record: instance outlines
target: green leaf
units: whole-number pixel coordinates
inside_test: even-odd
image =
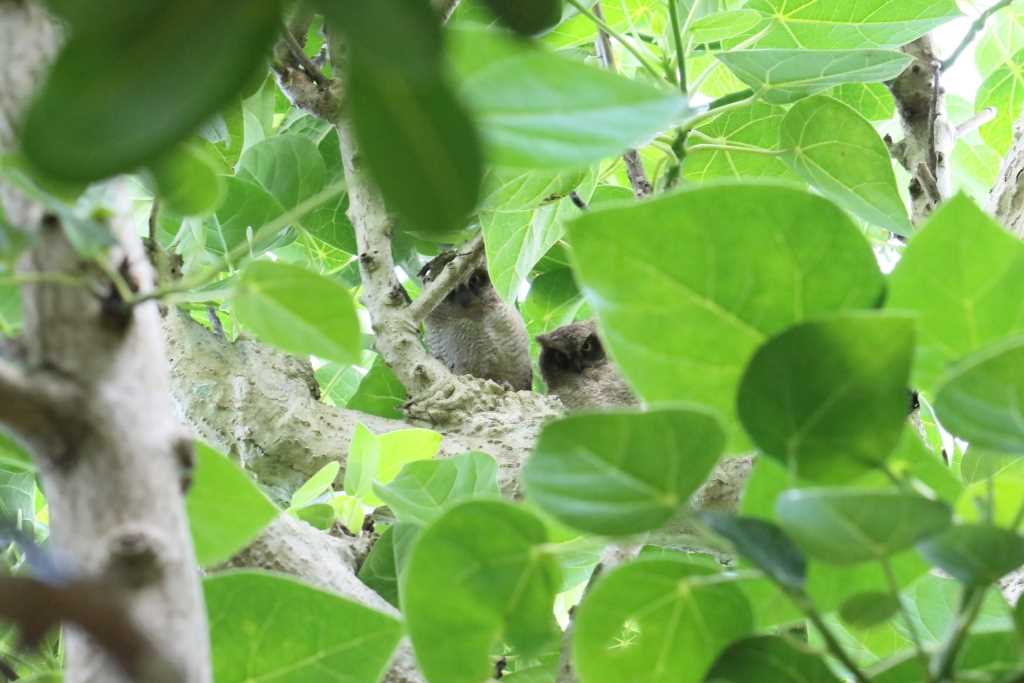
[[[790,683],[839,683],[840,681],[822,658],[794,645],[791,640],[777,636],[756,636],[732,644],[719,658],[705,680],[720,683]]]
[[[954,671],[957,680],[1012,681],[1011,673],[1018,673],[1022,654],[1020,643],[1012,631],[968,633],[958,654]],[[929,674],[918,657],[904,654],[893,658],[872,670],[871,683],[919,683],[926,680]]]
[[[470,501],[451,508],[422,532],[408,561],[408,568],[402,578],[402,601],[408,629],[422,671],[430,683],[478,683],[489,678],[493,670],[489,653],[503,641],[529,658],[559,632],[553,616],[553,602],[560,583],[558,564],[541,546],[548,540],[543,524],[533,514],[502,501]]]
[[[125,2],[103,8],[104,20],[80,26],[70,34],[26,116],[19,140],[32,163],[47,175],[62,180],[90,181],[131,170],[170,149],[239,91],[261,61],[276,34],[280,19],[278,2],[184,0],[176,3],[147,3],[144,9]]]
[[[449,504],[475,497],[500,497],[497,479],[497,463],[488,454],[473,452],[441,460],[425,460],[406,464],[396,478],[389,485],[374,484],[373,488],[377,495],[391,508],[399,522],[409,522],[424,525],[436,519]]]
[[[288,513],[318,529],[326,531],[332,527],[336,517],[336,510],[332,505],[324,503],[317,503],[300,507],[293,507],[288,510]]]
[[[702,566],[675,559],[638,560],[620,567],[599,580],[574,613],[573,662],[581,683],[699,683],[724,647],[753,630],[753,619],[748,602],[734,580],[714,574]]]
[[[213,211],[220,205],[226,193],[226,184],[223,177],[218,172],[218,166],[212,156],[202,148],[196,145],[183,145],[151,163],[150,168],[156,181],[159,195],[166,203],[166,208],[183,216],[202,215]]]
[[[732,451],[746,447],[735,416],[736,393],[744,367],[762,341],[798,321],[847,308],[871,307],[880,299],[883,283],[873,253],[862,234],[842,211],[823,198],[781,185],[748,183],[701,187],[623,207],[588,212],[569,226],[574,269],[588,301],[599,319],[607,347],[636,391],[648,402],[679,400],[706,404],[724,417]]]
[[[255,144],[244,152],[238,164],[238,176],[255,181],[287,208],[293,208],[303,201],[319,193],[324,187],[326,179],[326,168],[317,146],[306,137],[295,134],[286,134],[272,137]]]
[[[701,515],[701,519],[717,534],[729,540],[734,546],[737,552],[779,583],[797,591],[802,591],[806,580],[806,559],[790,538],[776,525],[757,518],[733,516],[724,513],[706,512]]]
[[[264,341],[294,354],[312,355],[342,363],[357,361],[361,348],[361,338],[353,300],[347,289],[332,280],[299,267],[279,262],[253,261],[244,268],[237,284],[234,302],[234,312],[239,322]]]
[[[564,235],[566,221],[580,215],[580,211],[567,196],[585,180],[584,174],[578,171],[556,172],[499,171],[488,175],[486,188],[487,193],[480,211],[479,218],[485,241],[488,268],[492,282],[501,297],[506,301],[513,301],[519,289],[533,268]]]
[[[838,86],[826,94],[848,105],[869,121],[889,121],[895,113],[895,101],[890,91],[885,85],[878,83],[851,83]]]
[[[1011,61],[992,72],[982,83],[978,90],[975,100],[976,111],[980,112],[989,107],[996,108],[996,117],[978,129],[982,139],[1000,155],[1005,155],[1010,148],[1013,138],[1013,126],[1019,117],[1024,99],[1024,49],[1014,55]]]
[[[186,506],[198,564],[205,567],[226,561],[257,538],[262,531],[280,512],[240,467],[225,456],[199,442],[196,446],[196,464],[192,484],[186,497]]]
[[[1024,565],[1024,536],[1008,529],[982,524],[965,524],[952,527],[940,535],[926,540],[918,545],[918,550],[927,561],[962,583],[970,585],[986,585],[994,583],[1010,572]]]
[[[572,322],[584,301],[569,268],[560,268],[542,274],[531,280],[529,293],[520,310],[526,323],[528,332],[533,336],[551,331],[556,328]]]
[[[859,0],[853,3],[842,0],[824,0],[808,2],[801,0],[753,0],[746,5],[748,9],[760,11],[770,22],[767,32],[758,42],[758,47],[789,47],[806,49],[888,47],[896,48],[910,42],[952,19],[960,16],[955,0]]]
[[[399,588],[399,575],[414,541],[420,532],[420,526],[400,522],[387,528],[374,545],[358,572],[359,579],[395,607],[400,607]]]
[[[532,35],[544,32],[558,24],[562,17],[562,0],[483,0],[487,5],[501,21],[506,26],[523,35]]]
[[[753,102],[745,106],[718,114],[695,128],[691,140],[737,147],[748,146],[760,150],[776,151],[781,148],[780,127],[787,110],[783,107],[760,102]],[[798,179],[797,175],[779,155],[740,151],[736,149],[696,150],[686,153],[684,169],[687,178],[697,181],[704,181],[720,178],[738,179],[759,177],[766,178],[774,177]]]
[[[461,30],[452,32],[451,56],[461,77],[460,90],[480,127],[491,161],[503,165],[533,168],[578,168],[622,153],[626,148],[643,146],[658,133],[674,125],[688,110],[684,98],[678,93],[632,80],[512,41],[491,31]]]
[[[689,28],[690,38],[696,43],[712,43],[742,35],[759,25],[763,20],[762,14],[745,8],[744,10],[737,10],[716,12],[700,18],[692,22]]]
[[[935,404],[936,413],[946,428],[974,446],[1024,455],[1024,337],[1018,337],[971,355],[950,370],[939,389]]]
[[[725,436],[717,419],[701,410],[660,409],[647,412],[627,412],[572,415],[546,425],[525,468],[523,479],[528,499],[563,523],[593,534],[618,536],[638,533],[659,528],[682,506],[712,471],[725,443]]]
[[[258,680],[292,683],[315,681],[343,683],[375,683],[379,681],[402,635],[401,625],[393,618],[335,595],[301,583],[292,578],[251,571],[221,573],[203,581],[210,626],[213,673],[218,683],[243,683]]]
[[[962,194],[942,204],[920,231],[910,241],[891,276],[887,308],[912,311],[917,314],[919,340],[914,369],[914,387],[930,391],[935,388],[940,376],[952,363],[999,341],[1024,332],[1024,246]]]
[[[737,404],[739,416],[749,436],[767,455],[782,462],[798,475],[816,481],[847,481],[882,464],[897,445],[906,422],[908,381],[914,345],[913,319],[897,314],[857,312],[844,314],[791,327],[762,346],[750,362],[742,379]]]
[[[340,523],[353,535],[358,535],[362,531],[366,519],[366,515],[361,502],[358,498],[345,494],[338,494],[332,497],[329,504],[333,509],[336,520]]]
[[[946,529],[950,525],[951,511],[948,505],[913,494],[894,491],[863,489],[824,488],[820,489],[795,489],[786,492],[777,499],[775,509],[780,525],[812,557],[828,564],[848,565],[886,558]]]
[[[297,508],[308,505],[330,490],[340,470],[340,462],[332,461],[325,465],[312,476],[298,489],[293,494],[291,500],[291,506]]]
[[[31,470],[34,468],[33,462],[31,456],[17,443],[12,438],[1,432],[0,433],[0,467],[7,470],[16,470],[20,469]]]
[[[217,210],[212,221],[208,222],[206,229],[205,248],[215,255],[225,256],[237,247],[250,241],[260,228],[283,214],[285,209],[274,197],[253,181],[235,176],[223,176],[227,189],[223,202]],[[281,233],[262,237],[258,243],[250,244],[249,254],[256,255],[272,247],[281,238]]]
[[[388,484],[397,476],[404,465],[417,460],[428,460],[436,454],[443,438],[441,434],[427,429],[403,429],[376,435],[360,423],[356,427],[349,450],[345,476],[344,490],[349,494],[358,497],[367,505],[375,506],[385,504],[373,491],[373,483]]]
[[[808,181],[845,208],[870,223],[903,235],[909,235],[912,229],[904,203],[898,192],[889,152],[873,126],[848,105],[826,96],[818,96],[800,101],[791,108],[782,123],[782,140],[787,152],[784,158]]]
[[[907,55],[893,50],[816,50],[812,52],[805,49],[751,49],[716,53],[717,58],[767,102],[777,104],[785,104],[844,83],[880,82],[896,78],[913,60]]]
[[[888,621],[899,612],[901,608],[899,598],[889,593],[879,592],[869,592],[856,595],[847,600],[841,605],[839,614],[843,622],[852,627],[862,629],[870,628]]]
[[[382,417],[400,419],[404,417],[400,408],[406,401],[407,397],[405,389],[392,370],[381,358],[377,357],[374,361],[369,371],[362,379],[355,393],[345,406],[350,409]]]
[[[437,78],[416,80],[397,69],[376,68],[359,60],[357,52],[351,61],[348,94],[352,119],[362,156],[387,205],[397,211],[407,224],[426,233],[443,234],[463,228],[478,199],[482,173],[482,161],[474,122],[443,80]]]
[[[993,16],[987,24],[975,43],[974,57],[978,72],[983,76],[987,76],[993,71],[1004,64],[1011,61],[1016,53],[1024,48],[1024,15],[1019,6],[1015,7],[1011,5]]]

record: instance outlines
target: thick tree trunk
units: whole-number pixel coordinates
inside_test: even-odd
[[[0,186],[7,222],[35,235],[36,245],[20,266],[23,273],[56,274],[82,279],[83,286],[43,283],[23,286],[24,332],[17,357],[0,358],[0,419],[34,455],[50,509],[53,548],[69,558],[74,574],[108,582],[111,601],[119,602],[152,647],[131,677],[89,638],[71,628],[66,631],[66,682],[112,683],[123,681],[206,683],[211,680],[208,635],[201,587],[183,504],[182,489],[192,458],[191,444],[174,417],[170,400],[168,372],[156,303],[126,308],[107,273],[119,273],[130,286],[143,290],[152,287],[153,273],[129,217],[128,195],[116,181],[110,185],[113,214],[110,229],[117,242],[108,252],[104,269],[82,259],[69,243],[60,220],[10,186]],[[17,118],[57,47],[58,37],[53,23],[35,4],[0,1],[0,154],[14,149]]]

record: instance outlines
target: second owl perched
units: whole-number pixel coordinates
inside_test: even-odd
[[[457,374],[467,374],[505,384],[516,390],[529,390],[532,385],[532,370],[529,352],[529,340],[524,322],[516,309],[503,301],[493,287],[485,267],[480,267],[472,271],[424,320],[426,342],[431,352]],[[421,272],[425,284],[435,279],[452,258],[441,256],[428,263]]]
[[[636,405],[638,400],[615,366],[605,353],[593,320],[563,326],[547,334],[538,336],[537,340],[542,349],[539,362],[542,375],[551,394],[556,395],[568,409],[612,407]]]

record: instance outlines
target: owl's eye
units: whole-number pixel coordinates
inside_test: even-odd
[[[590,335],[584,342],[580,348],[580,354],[586,361],[597,361],[602,359],[604,354],[603,349],[600,342],[595,335]]]
[[[581,353],[585,354],[589,353],[593,347],[593,343],[589,337],[584,343],[581,348]]]

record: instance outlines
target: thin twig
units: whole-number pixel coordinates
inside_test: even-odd
[[[870,683],[869,679],[848,654],[814,607],[808,604],[806,598],[793,596],[796,603],[815,627],[823,639],[829,653],[839,661],[851,674],[858,683]]]
[[[420,294],[408,307],[409,313],[415,323],[421,323],[451,291],[475,268],[481,263],[484,253],[484,243],[482,235],[478,235],[461,250],[423,289]]]
[[[327,79],[319,69],[306,54],[302,46],[297,40],[287,25],[282,22],[281,27],[281,35],[293,58],[296,62],[307,74],[314,83],[322,89],[327,86]]]
[[[956,127],[956,137],[959,138],[968,135],[995,118],[998,110],[994,107],[988,107],[963,122]]]
[[[252,244],[260,244],[290,225],[300,220],[305,216],[344,192],[346,188],[344,182],[338,182],[326,188],[317,194],[301,202],[296,206],[253,232]],[[155,299],[161,299],[169,295],[184,292],[207,284],[220,274],[222,268],[218,265],[214,265],[176,283],[134,296],[127,301],[131,306]],[[245,258],[250,253],[250,241],[246,240],[235,247],[225,255],[225,260],[231,262]]]
[[[688,95],[687,84],[687,79],[685,61],[685,53],[682,38],[682,33],[679,21],[678,14],[677,0],[668,0],[669,10],[675,48],[676,57],[678,65],[677,76],[677,82],[681,91],[684,95]]]
[[[923,667],[927,670],[928,658],[923,646],[920,636],[903,599],[891,562],[887,556],[880,560],[891,596],[896,600],[901,614],[915,649],[917,656]]]
[[[997,12],[1011,5],[1016,0],[1001,0],[980,14],[976,20],[972,23],[964,37],[960,43],[951,55],[941,63],[940,70],[944,72],[950,68],[973,41],[978,33],[983,29],[989,18]]]
[[[971,626],[977,617],[984,599],[986,587],[965,586],[962,594],[959,608],[948,635],[940,649],[935,654],[929,668],[930,679],[936,683],[953,683],[953,670],[957,656]]]
[[[621,44],[629,51],[648,72],[658,80],[662,80],[662,75],[652,66],[634,45],[605,22],[584,6],[577,0],[567,0],[580,14],[584,15]]]

